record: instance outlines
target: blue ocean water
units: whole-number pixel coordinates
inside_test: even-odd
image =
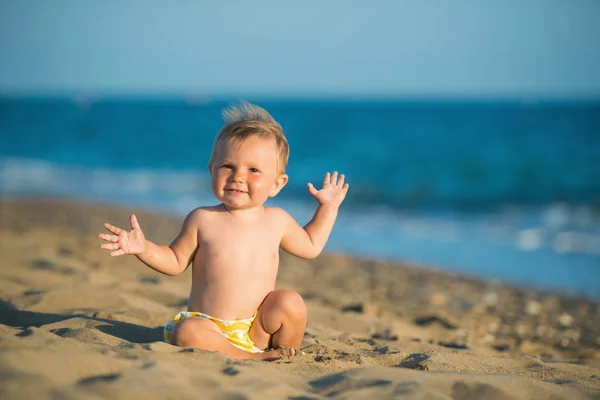
[[[326,171],[344,171],[351,188],[326,249],[392,260],[406,260],[445,269],[532,286],[556,289],[600,297],[600,102],[470,102],[299,100],[256,100],[282,124],[290,143],[289,183],[271,204],[284,207],[302,223],[309,221],[317,205],[305,189],[308,181],[318,184]],[[172,99],[125,99],[81,97],[75,98],[0,98],[0,191],[5,194],[65,196],[152,209],[181,217],[198,205],[215,204],[206,167],[215,135],[223,123],[219,113],[230,101],[204,98]]]

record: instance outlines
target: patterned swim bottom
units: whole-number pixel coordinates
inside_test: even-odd
[[[256,317],[256,313],[251,317],[247,319],[237,320],[223,320],[203,313],[182,311],[177,314],[174,318],[165,325],[163,333],[165,342],[171,343],[171,331],[177,323],[185,319],[195,317],[208,319],[212,321],[218,326],[222,333],[229,341],[234,346],[247,352],[256,353],[263,351],[256,347],[249,335],[250,328]]]

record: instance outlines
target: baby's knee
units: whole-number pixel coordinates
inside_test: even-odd
[[[303,299],[300,294],[294,291],[288,290],[282,290],[280,294],[279,305],[284,311],[287,315],[293,318],[300,319],[305,319],[307,314],[306,306]]]

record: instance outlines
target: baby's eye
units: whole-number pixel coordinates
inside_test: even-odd
[[[250,170],[249,168],[250,172],[255,173],[259,173],[260,171],[256,168],[250,168]]]
[[[225,164],[221,166],[223,167],[221,168],[232,169],[233,167],[233,166],[229,164]]]

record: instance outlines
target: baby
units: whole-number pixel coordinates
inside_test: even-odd
[[[279,260],[279,248],[304,259],[312,259],[321,253],[329,237],[340,207],[349,188],[344,182],[344,174],[326,173],[321,190],[308,183],[308,192],[320,203],[311,221],[302,228],[284,209],[262,206],[268,198],[276,196],[289,180],[285,172],[289,154],[289,147],[281,126],[262,108],[246,103],[224,110],[226,123],[216,137],[208,166],[212,181],[212,190],[220,205],[197,208],[188,214],[178,235],[169,246],[160,246],[146,239],[135,215],[130,216],[131,231],[108,224],[103,225],[111,234],[99,234],[98,238],[108,242],[99,245],[113,256],[132,254],[154,270],[169,275],[180,275],[192,263],[192,284],[188,302],[188,311],[180,312],[164,328],[164,340],[173,345],[198,348],[221,352],[233,358],[271,360],[287,355],[294,355],[302,341],[307,321],[307,312],[302,297],[295,291],[275,289]]]

